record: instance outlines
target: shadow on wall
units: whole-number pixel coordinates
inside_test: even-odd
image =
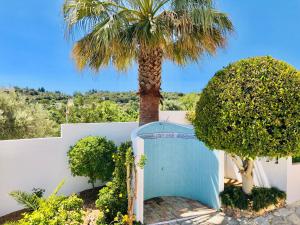
[[[289,159],[284,159],[274,160],[266,158],[261,158],[255,161],[254,174],[254,182],[256,186],[265,187],[276,187],[281,190],[287,192],[287,181],[288,171]],[[225,153],[225,164],[224,177],[237,180],[241,182],[242,181],[241,176],[237,168],[234,163],[231,159],[232,158]]]
[[[144,139],[144,152],[147,158],[147,162],[144,171],[144,200],[160,196],[179,196],[197,200],[206,205],[213,208],[220,208],[219,195],[219,161],[216,153],[207,149],[202,143],[195,139],[171,138],[159,138],[155,139]]]

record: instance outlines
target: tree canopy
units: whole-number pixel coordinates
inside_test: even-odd
[[[78,68],[82,69],[87,66],[97,71],[100,68],[112,63],[118,70],[124,70],[143,53],[143,49],[155,49],[160,48],[163,52],[163,57],[179,64],[185,64],[189,61],[197,61],[203,53],[214,54],[217,48],[225,45],[227,33],[232,31],[233,27],[231,22],[226,14],[216,9],[212,0],[122,0],[103,1],[95,0],[65,0],[63,11],[68,35],[76,36],[80,38],[76,43],[73,50],[73,55],[76,61]]]
[[[210,148],[224,150],[232,154],[245,158],[252,159],[263,156],[274,157],[282,157],[298,155],[300,152],[300,73],[293,67],[286,63],[267,56],[268,57],[257,57],[245,59],[229,65],[215,74],[204,90],[197,105],[195,125],[197,137],[208,145]]]
[[[27,138],[40,137],[53,136],[55,132],[54,130],[55,123],[49,119],[49,114],[38,104],[28,104],[23,97],[18,95],[12,91],[0,91],[0,139],[12,139]]]
[[[1,102],[6,104],[0,107],[0,111],[7,111],[8,105],[11,105],[9,110],[20,111],[20,107],[34,108],[38,108],[46,119],[46,123],[41,123],[40,129],[45,129],[44,133],[37,130],[29,135],[18,135],[21,130],[13,134],[7,131],[12,128],[5,126],[3,121],[8,119],[4,115],[0,115],[2,122],[0,126],[0,132],[2,132],[0,139],[10,139],[53,136],[59,136],[60,128],[60,124],[67,123],[86,123],[109,122],[120,122],[137,121],[139,116],[138,107],[138,97],[135,92],[114,92],[91,90],[84,93],[76,92],[72,95],[65,94],[58,91],[52,92],[46,90],[42,87],[38,89],[24,88],[15,87],[11,89],[0,88]],[[187,94],[172,92],[163,92],[164,103],[161,107],[162,110],[191,110],[188,106],[193,104],[194,100],[190,97],[184,98],[191,94]],[[40,119],[35,116],[41,115],[33,113],[30,116],[34,122],[40,123]],[[48,127],[48,121],[51,121],[51,125]]]

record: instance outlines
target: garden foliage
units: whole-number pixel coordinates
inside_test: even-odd
[[[98,180],[104,181],[108,181],[111,179],[114,168],[114,164],[112,156],[115,152],[117,148],[113,142],[103,137],[90,136],[81,139],[73,146],[71,148],[68,153],[69,160],[69,164],[71,171],[74,176],[85,176],[89,178],[89,182],[94,186],[95,182]]]
[[[0,139],[12,139],[38,137],[55,136],[59,136],[60,130],[60,124],[67,123],[82,123],[105,122],[119,122],[138,121],[139,110],[138,98],[135,92],[112,92],[91,90],[85,93],[76,92],[72,95],[67,95],[58,91],[53,92],[47,91],[44,88],[34,89],[13,87],[13,89],[0,89]],[[184,110],[189,111],[189,118],[194,116],[194,107],[198,95],[194,93],[187,94],[179,93],[172,93],[162,92],[164,101],[160,108],[163,110]],[[30,112],[23,111],[22,118],[28,116],[31,122],[20,121],[18,118],[15,122],[6,117],[13,109],[15,115],[18,115],[20,110],[18,108],[22,105],[26,105],[21,107],[32,108]],[[20,127],[18,124],[22,123],[27,126],[33,121],[40,126],[38,127],[31,125],[28,133],[24,132],[23,128],[18,130],[12,127]],[[6,95],[10,96],[10,103],[13,107],[7,111],[7,99],[3,100]],[[15,123],[9,126],[6,125],[8,121]],[[68,104],[69,101],[73,104]]]
[[[127,177],[126,164],[126,155],[129,150],[131,150],[131,142],[125,142],[127,143],[122,143],[119,147],[117,152],[113,155],[113,159],[115,163],[115,169],[113,173],[113,177],[112,181],[107,183],[106,187],[102,188],[99,193],[99,197],[96,202],[96,206],[103,212],[103,217],[98,220],[98,224],[108,224],[113,221],[117,222],[120,218],[127,213],[127,204],[128,200],[127,196],[126,175]]]
[[[242,60],[230,65],[216,73],[204,90],[197,105],[195,125],[197,137],[204,142],[212,149],[221,149],[244,158],[253,158],[262,156],[277,157],[283,157],[297,155],[300,151],[300,73],[293,67],[286,63],[267,56],[268,57],[256,57]]]
[[[258,211],[262,209],[266,208],[271,205],[275,205],[282,201],[286,200],[286,194],[282,191],[281,191],[276,188],[271,188],[255,187],[252,191],[252,195],[247,195],[243,192],[242,187],[236,186],[225,186],[224,191],[220,194],[221,200],[223,205],[244,210],[251,210]]]
[[[68,197],[56,195],[61,187],[63,186],[63,181],[48,198],[39,198],[37,208],[32,212],[25,213],[23,219],[13,224],[22,225],[37,225],[46,224],[65,225],[67,224],[78,225],[82,224],[83,213],[82,208],[83,204],[83,200],[79,198],[74,194]]]
[[[38,188],[39,189],[34,188],[31,193],[26,192],[22,191],[12,191],[10,194],[17,202],[26,208],[33,211],[34,210],[38,209],[39,205],[39,201],[40,199],[43,195],[45,191],[46,190],[42,189]]]
[[[0,140],[9,139],[16,139],[27,138],[42,137],[51,136],[55,135],[55,123],[49,119],[49,113],[43,109],[41,105],[37,104],[28,104],[24,98],[13,91],[0,91]]]

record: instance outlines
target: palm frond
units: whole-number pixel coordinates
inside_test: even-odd
[[[10,193],[10,196],[14,198],[17,202],[26,208],[32,210],[32,211],[38,209],[39,205],[39,199],[40,199],[37,195],[33,193],[29,193],[22,191],[14,191]]]
[[[163,57],[171,60],[179,64],[183,65],[191,61],[198,61],[204,53],[214,54],[218,48],[225,46],[228,33],[233,32],[233,26],[230,20],[226,14],[215,9],[213,0],[102,0],[65,0],[64,9],[64,16],[67,27],[67,31],[72,32],[77,30],[84,33],[76,42],[73,49],[73,57],[76,61],[77,67],[81,70],[86,67],[91,68],[97,72],[101,68],[113,63],[118,70],[125,70],[137,59],[142,48],[154,49],[158,47],[162,49],[163,53]]]
[[[62,180],[55,189],[52,193],[51,195],[57,195],[58,191],[61,189],[65,182],[65,180]]]

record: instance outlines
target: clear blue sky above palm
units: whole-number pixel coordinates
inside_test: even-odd
[[[90,71],[78,72],[70,56],[71,44],[64,37],[64,25],[61,9],[63,0],[29,0],[25,1],[15,0],[2,2],[0,9],[0,86],[44,87],[48,90],[58,90],[68,93],[93,89],[116,91],[137,90],[137,70],[135,66],[126,73],[119,73],[111,67],[102,70],[97,75]],[[235,32],[229,40],[228,47],[224,50],[220,50],[215,57],[205,57],[197,64],[191,64],[185,67],[179,67],[166,61],[163,67],[163,91],[198,92],[204,87],[216,71],[229,63],[242,58],[259,55],[269,55],[284,60],[300,69],[300,28],[299,24],[300,18],[300,0],[290,0],[285,2],[278,0],[251,1],[229,0],[216,0],[217,8],[228,13],[235,27]]]

